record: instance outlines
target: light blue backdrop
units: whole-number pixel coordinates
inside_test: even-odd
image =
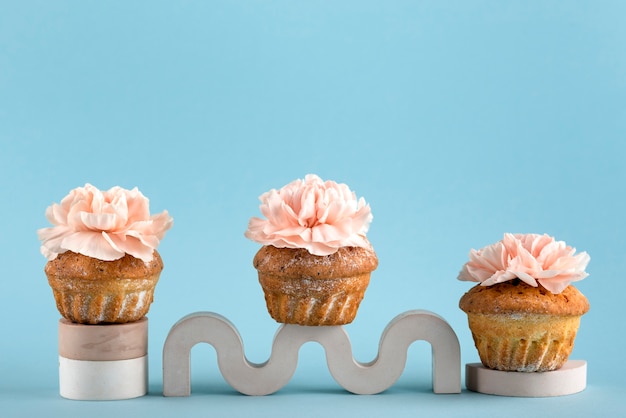
[[[618,1],[129,1],[0,1],[0,185],[4,202],[0,207],[1,316],[0,401],[7,410],[32,416],[39,407],[49,414],[110,414],[128,411],[181,415],[273,413],[319,416],[347,408],[364,416],[468,413],[495,414],[504,407],[525,414],[528,407],[577,415],[605,407],[606,415],[625,412],[623,353],[625,327],[622,321],[625,261],[626,53],[626,4]],[[523,400],[474,395],[436,396],[430,392],[430,349],[419,342],[411,348],[404,376],[389,392],[373,397],[347,396],[328,374],[321,346],[305,344],[294,380],[278,394],[264,398],[240,397],[221,379],[211,347],[194,347],[191,399],[161,399],[161,349],[169,328],[186,313],[212,310],[229,318],[240,330],[251,361],[267,360],[276,323],[268,316],[251,261],[259,246],[243,237],[249,217],[259,215],[257,196],[310,173],[346,183],[369,202],[375,215],[369,235],[381,261],[354,323],[347,327],[357,360],[373,360],[383,327],[398,313],[417,308],[432,310],[447,319],[460,337],[463,364],[478,360],[458,299],[472,285],[455,280],[469,250],[498,241],[504,232],[545,232],[591,255],[590,276],[576,286],[589,297],[592,309],[584,318],[572,357],[589,361],[588,389],[570,398]],[[132,401],[96,404],[61,400],[58,396],[56,331],[58,316],[43,270],[36,229],[47,226],[45,208],[88,181],[100,188],[138,186],[150,200],[153,213],[168,209],[176,223],[159,248],[166,265],[150,312],[151,396]]]

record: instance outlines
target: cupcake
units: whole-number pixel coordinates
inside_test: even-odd
[[[585,296],[569,283],[581,280],[587,276],[585,269],[590,259],[586,251],[575,255],[575,249],[547,235],[506,233],[501,241],[478,250],[471,250],[468,261],[459,273],[458,280],[480,282],[460,298],[459,306],[468,316],[469,326],[482,363],[485,367],[496,370],[522,372],[541,372],[559,369],[568,359],[573,347],[581,316],[589,310],[589,303]]]
[[[114,187],[107,191],[101,191],[89,184],[71,191],[59,204],[55,203],[46,209],[46,218],[55,226],[38,230],[42,253],[48,260],[45,271],[59,311],[63,317],[70,321],[83,324],[122,323],[137,321],[146,315],[153,300],[153,293],[163,267],[161,258],[156,248],[173,222],[167,211],[151,216],[149,210],[149,200],[136,188],[130,190]]]
[[[264,292],[268,312],[276,322],[312,326],[348,324],[353,321],[370,280],[370,274],[378,266],[378,260],[372,246],[365,236],[372,219],[370,208],[363,198],[357,199],[355,194],[347,185],[321,179],[317,175],[308,174],[304,180],[298,179],[278,190],[273,189],[260,196],[260,211],[267,219],[252,217],[244,236],[263,245],[254,257],[253,264],[258,272],[259,281]]]

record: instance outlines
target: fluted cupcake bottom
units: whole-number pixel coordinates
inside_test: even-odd
[[[324,279],[291,278],[259,273],[259,281],[264,291],[267,308],[270,315],[276,322],[309,326],[336,325],[348,324],[353,321],[368,285],[370,277],[370,272],[351,277]]]
[[[575,338],[580,322],[580,316],[560,316],[541,314],[526,314],[522,313],[500,314],[486,314],[468,313],[469,326],[482,363],[489,368],[502,371],[535,372],[552,371],[560,368],[567,360],[573,348]]]
[[[147,313],[153,300],[155,287],[159,278],[159,274],[139,279],[114,279],[95,281],[79,281],[75,279],[64,280],[57,278],[49,278],[49,283],[52,288],[57,308],[63,317],[73,322],[85,324],[114,323],[124,323],[136,321],[144,317]]]

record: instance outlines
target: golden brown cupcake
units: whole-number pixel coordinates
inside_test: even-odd
[[[48,259],[45,269],[58,309],[62,316],[71,321],[84,324],[121,323],[136,321],[145,316],[153,300],[153,292],[164,265],[156,248],[166,232],[172,225],[172,219],[166,211],[150,217],[148,200],[137,189],[127,190],[117,187],[104,192],[88,184],[84,187],[75,189],[58,204],[54,204],[47,209],[46,216],[54,227],[39,229],[38,234],[42,242],[41,251]]]
[[[160,255],[155,249],[153,258],[147,263],[128,254],[119,259],[111,261],[104,261],[69,251],[59,254],[55,259],[48,262],[44,269],[53,292],[57,307],[63,317],[73,322],[87,324],[132,322],[141,319],[146,315],[153,300],[154,290],[159,278],[163,265]]]
[[[261,211],[267,219],[252,218],[245,236],[264,245],[255,256],[253,263],[258,272],[259,281],[264,291],[268,312],[278,322],[311,326],[348,324],[353,321],[370,280],[370,274],[377,266],[378,260],[371,245],[365,236],[372,218],[371,211],[363,198],[357,200],[355,194],[344,184],[321,180],[317,175],[307,175],[304,180],[297,180],[278,190],[273,189],[261,196]]]
[[[314,256],[304,249],[277,248],[272,246],[263,246],[255,256],[253,264],[258,271],[259,281],[264,291],[267,307],[271,317],[278,322],[305,325],[331,325],[346,324],[353,321],[370,280],[370,274],[377,266],[378,260],[372,248],[342,247],[332,254],[324,256]]]
[[[469,326],[482,363],[486,367],[498,370],[524,372],[539,372],[555,370],[561,367],[568,359],[573,347],[581,316],[589,310],[589,304],[585,296],[569,283],[587,277],[585,270],[590,257],[584,252],[574,256],[575,250],[564,243],[546,235],[528,234],[506,234],[502,241],[479,250],[470,251],[470,261],[465,264],[459,276],[460,280],[476,281],[481,283],[462,296],[459,306],[468,316]]]
[[[585,296],[574,287],[570,285],[558,294],[553,294],[540,285],[536,288],[515,279],[508,282],[500,283],[487,287],[476,285],[461,298],[459,306],[468,316],[469,326],[482,363],[488,368],[511,371],[548,371],[560,368],[568,359],[573,347],[581,316],[589,310],[589,304]]]

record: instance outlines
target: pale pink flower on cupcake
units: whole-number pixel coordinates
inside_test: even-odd
[[[137,188],[127,190],[117,186],[103,192],[90,184],[86,185],[72,190],[59,204],[55,203],[46,209],[46,218],[55,226],[38,230],[42,254],[50,260],[55,259],[58,254],[70,251],[105,261],[117,260],[128,254],[147,262],[151,261],[155,250],[164,236],[166,231],[172,227],[173,220],[167,211],[154,215],[149,214],[149,201]]]
[[[505,233],[503,240],[478,250],[471,249],[469,256],[469,260],[463,267],[458,277],[459,280],[479,282],[484,286],[488,286],[518,278],[529,285],[535,287],[539,284],[554,294],[560,293],[572,282],[581,280],[589,275],[584,271],[591,258],[585,251],[575,255],[576,249],[566,245],[563,241],[557,241],[548,235],[530,234],[515,234]]]
[[[370,247],[369,243],[365,237],[372,219],[370,207],[362,197],[357,199],[356,194],[345,184],[339,184],[333,181],[324,181],[316,175],[308,174],[304,180],[298,179],[277,190],[273,189],[260,196],[260,210],[266,219],[252,217],[244,236],[263,245],[271,245],[278,248],[304,248],[314,255],[323,256],[335,253],[341,247]]]

